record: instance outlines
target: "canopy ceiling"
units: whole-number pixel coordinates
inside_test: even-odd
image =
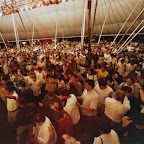
[[[81,32],[82,22],[84,15],[85,0],[73,0],[75,1],[70,1],[58,4],[59,5],[51,5],[31,10],[19,12],[22,18],[23,25],[17,12],[14,15],[15,21],[18,34],[20,40],[26,40],[28,39],[24,30],[23,23],[25,27],[27,34],[30,40],[32,38],[33,28],[34,24],[34,39],[51,38],[55,38],[56,26],[57,21],[57,37],[74,37],[81,36]],[[108,13],[105,26],[103,31],[103,35],[110,35],[117,34],[128,17],[138,1],[138,0],[98,0],[98,5],[95,22],[94,29],[94,34],[100,35],[102,27],[106,14]],[[15,35],[14,31],[12,15],[0,16],[0,31],[6,41],[15,41]],[[122,30],[120,34],[124,34],[136,17],[137,17],[144,7],[144,0],[140,0],[136,8],[126,24]],[[144,18],[144,12],[129,31],[130,34],[138,25]],[[86,20],[85,35],[89,34],[88,33],[88,8],[86,14]],[[96,0],[92,0],[92,25],[93,21]],[[144,34],[144,30],[140,32]],[[138,30],[144,25],[142,25]],[[2,41],[1,37],[0,41]]]

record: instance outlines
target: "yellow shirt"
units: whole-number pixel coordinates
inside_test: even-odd
[[[99,78],[103,78],[107,77],[109,73],[105,70],[103,73],[101,69],[96,69],[97,74],[98,78],[99,80]]]

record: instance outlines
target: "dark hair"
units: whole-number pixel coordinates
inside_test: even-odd
[[[81,74],[83,78],[87,78],[86,74],[84,73],[82,74]]]
[[[61,89],[59,91],[59,95],[65,96],[69,96],[69,93],[66,88]]]
[[[64,113],[62,112],[55,112],[54,117],[56,121],[59,120],[64,117]]]
[[[102,67],[105,68],[106,68],[106,63],[102,63],[101,65],[101,69]]]
[[[132,88],[127,86],[125,86],[121,88],[122,91],[130,93],[131,91],[132,93]]]
[[[130,76],[128,76],[127,79],[131,79],[132,81],[132,83],[134,83],[134,79]]]
[[[71,78],[72,77],[77,78],[77,75],[76,74],[72,74]]]
[[[87,70],[90,70],[92,76],[93,75],[95,74],[95,72],[93,68],[91,68]]]
[[[18,99],[18,103],[22,105],[28,104],[27,103],[27,102],[26,98],[22,97],[19,97]]]
[[[99,85],[100,86],[106,87],[107,85],[107,81],[105,79],[101,78],[98,79]]]
[[[112,127],[110,123],[110,122],[107,121],[103,119],[103,121],[102,119],[100,123],[99,124],[99,129],[105,134],[107,134],[111,132]]]
[[[20,86],[25,87],[26,87],[26,83],[25,82],[21,80],[19,83]]]
[[[6,81],[10,80],[10,76],[6,75],[4,75],[2,79],[2,80]]]
[[[15,91],[17,89],[13,86],[10,86],[6,87],[6,90],[10,92],[13,91]]]
[[[86,80],[85,83],[88,83],[89,86],[93,86],[91,87],[94,88],[94,80]]]
[[[48,72],[52,72],[52,68],[50,67],[46,70],[48,70]]]
[[[42,70],[42,68],[40,67],[37,68],[38,70]]]
[[[113,75],[117,73],[119,77],[119,73],[120,72],[116,71],[112,73],[114,74]]]
[[[35,117],[34,118],[34,122],[44,122],[45,120],[45,115],[42,113],[37,113]]]
[[[13,82],[12,81],[8,81],[6,84],[6,86],[13,86]]]

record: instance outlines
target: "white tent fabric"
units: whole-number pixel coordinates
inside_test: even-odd
[[[26,11],[20,12],[25,28],[29,38],[30,39],[32,38],[33,28],[33,23],[35,31],[34,34],[34,39],[53,38],[55,37],[56,22],[57,20],[57,37],[76,37],[81,36],[82,19],[83,19],[84,12],[84,8],[85,0],[73,0],[75,1],[70,1],[58,4],[59,5],[51,5]],[[105,26],[103,31],[103,35],[110,35],[117,34],[124,23],[128,17],[138,1],[140,2],[138,4],[132,15],[124,27],[120,34],[124,34],[125,32],[128,28],[144,7],[144,0],[98,0],[98,7],[97,9],[95,22],[94,29],[94,34],[99,35],[101,31],[102,27],[106,14],[107,13],[109,14],[108,15]],[[13,25],[12,15],[8,15],[6,16],[1,16],[0,19],[0,31],[6,41],[15,41],[15,37]],[[27,40],[27,37],[22,24],[19,16],[17,12],[14,14],[16,26],[18,31],[18,35],[20,40]],[[131,33],[144,18],[144,11],[143,13],[129,31],[128,33]],[[96,0],[92,0],[92,15],[91,19],[93,24],[93,20]],[[88,33],[88,10],[87,8],[86,17],[86,25],[85,29],[86,31],[85,35],[89,34]],[[140,32],[144,34],[144,30]],[[1,37],[0,41],[2,41]]]

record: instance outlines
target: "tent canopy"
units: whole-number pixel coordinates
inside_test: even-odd
[[[34,39],[51,38],[55,38],[56,24],[57,21],[57,37],[76,37],[81,36],[81,31],[82,23],[84,15],[85,1],[87,0],[75,0],[61,3],[57,5],[53,5],[45,6],[31,10],[19,12],[22,18],[23,24],[22,23],[18,13],[14,13],[15,22],[16,24],[16,28],[18,32],[19,40],[28,40],[27,36],[31,39],[33,31],[33,24],[34,26]],[[138,1],[138,0],[98,0],[98,6],[97,8],[94,29],[94,34],[100,35],[102,27],[106,14],[108,14],[104,28],[103,35],[110,35],[117,34],[130,14],[134,8]],[[3,37],[6,41],[15,41],[15,35],[14,31],[12,15],[0,16],[0,32],[2,33]],[[124,34],[131,24],[140,13],[144,7],[144,0],[140,0],[136,8],[132,14],[128,21],[122,30],[120,34]],[[142,14],[129,31],[130,34],[138,25],[144,18],[144,11]],[[91,22],[93,25],[93,20],[96,0],[92,0],[92,13]],[[86,14],[86,18],[85,35],[89,34],[88,33],[88,8]],[[23,25],[24,23],[27,34],[25,33]],[[140,32],[144,34],[144,30]],[[138,30],[144,25],[142,25]],[[2,41],[1,37],[0,41]]]

